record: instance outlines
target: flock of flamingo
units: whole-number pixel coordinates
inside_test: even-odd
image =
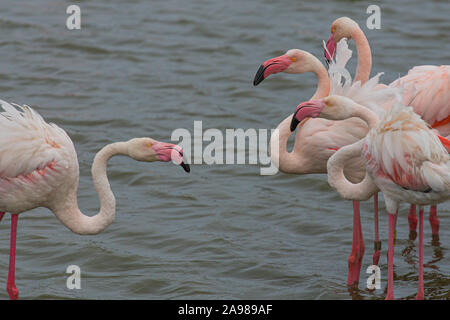
[[[324,48],[328,69],[315,57],[308,52],[296,49],[289,50],[284,55],[268,60],[261,65],[255,76],[253,85],[257,85],[271,74],[314,72],[318,81],[317,90],[310,100],[299,104],[294,112],[279,124],[277,140],[272,136],[270,143],[271,159],[285,173],[304,174],[323,173],[328,175],[328,183],[345,199],[353,200],[353,245],[348,261],[349,270],[347,285],[357,287],[365,248],[362,233],[359,202],[374,197],[375,245],[373,264],[379,264],[381,245],[378,227],[378,193],[382,191],[389,217],[388,256],[388,285],[386,299],[393,299],[393,265],[395,229],[399,203],[406,202],[411,204],[408,218],[411,238],[417,237],[416,229],[419,222],[419,287],[416,299],[424,299],[423,274],[423,226],[424,206],[430,205],[430,221],[433,237],[438,239],[439,227],[436,205],[450,198],[450,159],[448,153],[450,146],[450,106],[448,96],[450,85],[450,66],[420,66],[412,68],[406,75],[388,85],[379,83],[380,74],[370,78],[372,61],[369,43],[356,22],[345,16],[334,21],[331,27],[331,35]],[[109,144],[97,153],[92,164],[92,179],[100,199],[101,209],[95,216],[86,216],[79,209],[77,199],[79,172],[77,156],[73,143],[65,131],[54,124],[49,124],[32,108],[0,101],[3,111],[0,115],[0,221],[6,212],[11,213],[11,238],[7,289],[10,299],[18,299],[18,290],[15,284],[15,258],[18,215],[33,208],[44,207],[52,211],[62,224],[75,233],[83,235],[100,233],[113,222],[115,214],[115,198],[111,190],[106,172],[107,162],[112,156],[123,155],[144,162],[171,161],[183,167],[186,172],[190,171],[189,165],[183,161],[183,152],[179,146],[146,138],[135,138],[128,141]],[[358,57],[358,63],[354,81],[345,67],[352,54],[346,42],[351,39],[355,41]],[[287,143],[292,132],[297,129],[293,151],[287,152]],[[419,206],[419,220],[416,215],[416,206]]]
[[[417,236],[417,224],[419,220],[419,287],[416,299],[424,299],[423,276],[423,218],[425,205],[431,205],[429,220],[434,240],[439,238],[439,222],[436,205],[450,199],[450,159],[448,153],[450,149],[450,88],[450,66],[415,66],[407,74],[388,85],[379,83],[380,74],[370,78],[372,60],[370,47],[366,37],[356,22],[346,16],[335,20],[331,26],[331,34],[325,46],[324,51],[328,66],[328,71],[318,59],[309,53],[298,49],[291,49],[281,56],[267,60],[261,65],[254,78],[255,86],[272,74],[282,72],[291,74],[313,72],[318,80],[317,90],[310,100],[299,104],[294,113],[285,118],[278,126],[278,141],[273,135],[270,143],[271,157],[282,172],[298,174],[327,173],[329,183],[344,199],[353,200],[353,245],[348,261],[349,270],[347,285],[358,286],[362,260],[365,250],[360,219],[359,202],[374,197],[375,247],[372,264],[377,265],[380,257],[381,242],[379,238],[378,217],[378,192],[382,191],[389,217],[388,260],[388,285],[386,299],[393,299],[393,253],[395,237],[395,228],[399,203],[406,202],[411,204],[408,218],[411,240]],[[347,39],[355,42],[358,58],[354,81],[345,66],[352,54],[347,45]],[[287,152],[287,143],[292,131],[297,129],[294,146],[291,152]],[[416,206],[420,206],[418,220],[416,214]]]

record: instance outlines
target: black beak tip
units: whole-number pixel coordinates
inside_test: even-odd
[[[265,66],[261,65],[258,70],[254,78],[253,85],[256,86],[261,83],[264,79],[264,67]]]
[[[182,161],[180,165],[185,171],[185,172],[189,173],[190,172],[190,168],[189,164],[187,164],[183,162]]]

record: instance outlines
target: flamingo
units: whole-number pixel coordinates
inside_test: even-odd
[[[388,283],[388,291],[385,299],[393,299],[393,254],[395,219],[398,212],[399,203],[406,202],[419,205],[419,288],[415,299],[424,299],[423,278],[423,205],[435,205],[450,199],[450,158],[447,151],[444,147],[443,142],[448,145],[450,141],[436,135],[419,115],[414,112],[412,107],[407,107],[398,102],[380,116],[370,109],[342,96],[333,95],[322,99],[312,100],[299,104],[291,123],[291,130],[295,130],[298,123],[308,117],[320,117],[336,120],[352,117],[358,117],[366,121],[369,127],[369,132],[367,136],[354,144],[343,147],[330,158],[327,164],[329,184],[344,198],[351,199],[358,198],[363,200],[369,197],[379,189],[383,192],[387,210],[389,215]],[[346,179],[343,173],[344,162],[356,156],[362,156],[366,169],[366,175],[360,183],[354,184]]]
[[[100,233],[113,222],[115,215],[115,198],[111,190],[106,171],[108,159],[116,155],[125,155],[137,161],[149,162],[158,161],[167,162],[171,160],[182,166],[186,173],[190,171],[189,165],[183,162],[183,155],[181,147],[172,144],[160,142],[150,138],[135,138],[128,141],[109,144],[100,150],[95,156],[92,167],[93,182],[99,196],[101,205],[99,213],[94,216],[86,216],[80,210],[77,203],[77,193],[79,174],[77,155],[73,143],[65,131],[54,124],[49,124],[34,110],[27,106],[12,105],[0,99],[0,104],[3,110],[0,115],[0,221],[6,211],[11,213],[11,238],[7,289],[10,299],[17,299],[19,293],[15,283],[15,260],[17,225],[19,214],[37,207],[45,207],[51,210],[60,221],[64,225],[73,232],[82,235],[91,235]]]
[[[389,87],[404,88],[403,104],[411,105],[416,113],[417,113],[442,136],[447,137],[450,135],[450,104],[448,92],[450,91],[450,66],[446,65],[438,66],[424,65],[411,68],[406,75],[390,83]],[[327,50],[325,50],[325,56],[327,60],[331,60],[336,51],[336,45],[342,38],[353,39],[357,48],[358,61],[355,81],[370,74],[372,63],[372,58],[369,44],[363,32],[355,21],[347,17],[342,17],[335,20],[331,26],[331,34],[327,42]],[[439,241],[439,220],[437,214],[437,207],[433,205],[430,209],[429,221],[431,226],[433,241]],[[410,238],[415,240],[416,234],[417,223],[416,208],[412,203],[408,217],[410,229]]]
[[[343,121],[332,121],[324,119],[312,119],[302,122],[296,136],[293,151],[289,153],[286,149],[287,142],[291,134],[289,127],[292,116],[291,114],[277,126],[279,137],[277,141],[273,136],[270,143],[272,151],[276,146],[275,139],[278,143],[278,153],[271,152],[272,161],[277,164],[281,172],[298,174],[327,173],[326,164],[330,156],[341,147],[358,141],[367,134],[367,127],[360,119],[354,118]],[[282,72],[294,74],[313,72],[318,80],[318,85],[315,93],[311,99],[321,98],[329,94],[331,86],[336,87],[340,86],[340,78],[331,73],[331,82],[328,72],[318,59],[306,51],[295,49],[291,49],[281,56],[267,60],[259,68],[254,79],[255,87],[271,74]],[[347,285],[352,286],[358,286],[363,255],[365,250],[361,227],[358,201],[354,201],[353,205],[354,213],[354,221],[352,250],[348,259],[349,271]],[[366,101],[371,100],[371,93],[377,85],[380,74],[373,78],[368,85],[361,85],[361,81],[344,94],[359,100]],[[360,181],[364,176],[365,172],[360,158],[355,158],[349,164],[345,172],[346,176],[353,182]],[[341,73],[352,53],[343,38],[339,47],[335,64],[336,68]],[[380,248],[380,242],[377,236],[375,242],[375,252],[373,256],[373,263],[378,264]],[[376,216],[378,210],[377,195],[374,194],[374,207]],[[369,75],[364,76],[366,81]],[[374,229],[378,230],[377,224]]]

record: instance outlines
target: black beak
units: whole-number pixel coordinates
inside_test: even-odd
[[[180,165],[185,171],[185,172],[189,173],[190,171],[190,166],[187,164],[183,162],[182,161]]]
[[[254,79],[253,83],[255,87],[256,86],[264,80],[264,72],[266,68],[265,69],[263,65],[261,65],[258,70],[254,78]]]
[[[291,122],[290,127],[291,132],[295,131],[295,130],[297,127],[300,121],[297,118],[296,120],[296,115],[300,109],[298,109],[293,115]]]
[[[185,172],[189,173],[190,172],[190,168],[189,164],[185,163],[184,162],[183,160],[180,164],[180,165],[185,171]],[[174,148],[169,148],[178,152],[183,159],[183,153],[178,150]]]

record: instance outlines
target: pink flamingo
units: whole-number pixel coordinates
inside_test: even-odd
[[[418,66],[409,70],[408,74],[392,82],[388,87],[401,87],[405,89],[403,97],[403,103],[412,106],[415,112],[419,114],[425,121],[435,129],[438,130],[440,135],[445,137],[450,135],[450,103],[448,93],[450,89],[450,66],[427,66]],[[342,38],[353,39],[357,48],[358,60],[356,75],[355,80],[361,79],[365,76],[370,74],[372,63],[372,59],[370,47],[366,37],[356,22],[347,17],[342,17],[335,20],[331,26],[331,35],[327,42],[327,49],[325,53],[327,60],[331,60],[336,51],[336,45]],[[433,205],[430,209],[429,221],[431,226],[433,238],[436,242],[439,238],[439,220],[437,214],[437,207]],[[408,217],[410,228],[410,238],[415,240],[416,234],[417,223],[416,208],[412,203]]]
[[[358,117],[366,121],[369,127],[369,133],[365,138],[351,145],[343,147],[330,158],[327,165],[329,183],[343,197],[348,199],[359,198],[363,199],[369,197],[379,189],[383,192],[389,217],[388,284],[388,290],[386,299],[393,299],[393,256],[395,217],[398,212],[399,203],[404,202],[412,203],[420,206],[419,221],[419,288],[416,299],[424,299],[423,278],[423,206],[436,204],[450,199],[450,158],[441,141],[450,142],[443,138],[436,135],[412,108],[397,102],[380,117],[373,111],[345,97],[334,95],[321,99],[308,101],[300,104],[297,108],[291,123],[291,130],[295,130],[296,125],[307,117],[320,117],[336,120]],[[342,172],[346,161],[359,155],[364,159],[366,170],[366,175],[360,183],[355,184],[347,180]]]
[[[367,127],[360,119],[354,118],[343,121],[332,121],[324,119],[311,119],[307,121],[303,121],[297,133],[292,153],[287,151],[287,142],[291,134],[289,127],[292,116],[291,114],[278,125],[278,139],[271,138],[271,149],[276,148],[275,139],[278,144],[278,152],[271,152],[272,161],[277,164],[281,172],[299,174],[326,173],[326,162],[333,153],[343,146],[356,142],[367,134]],[[254,85],[258,85],[271,74],[282,72],[294,74],[313,72],[318,80],[318,87],[312,99],[322,98],[330,93],[330,85],[335,89],[341,86],[340,79],[333,74],[330,81],[328,72],[319,60],[308,52],[296,49],[291,49],[281,56],[267,60],[260,67],[255,76]],[[352,250],[348,258],[349,272],[347,282],[349,286],[358,286],[361,266],[365,248],[362,234],[358,200],[354,201],[353,236]],[[370,84],[366,85],[356,84],[344,93],[358,100],[369,101],[378,81],[378,76],[372,79]],[[353,182],[361,181],[365,174],[365,170],[360,159],[355,157],[348,165],[345,170],[346,177]],[[352,53],[344,42],[339,48],[336,60],[333,64],[341,73]],[[380,244],[379,239],[375,238],[375,252],[373,258],[374,264],[378,264]],[[375,210],[377,215],[377,195],[374,194]],[[363,76],[364,82],[368,80],[369,74]],[[376,224],[375,229],[379,229]]]
[[[137,138],[124,142],[118,142],[107,145],[96,154],[92,167],[92,175],[94,184],[99,196],[101,205],[99,213],[94,216],[86,216],[79,210],[77,202],[77,192],[79,176],[79,170],[76,151],[71,140],[64,130],[53,124],[49,124],[35,111],[27,106],[12,105],[0,99],[0,104],[4,111],[0,113],[0,183],[0,221],[6,211],[11,213],[11,235],[9,269],[7,284],[7,290],[11,299],[18,299],[18,291],[15,284],[15,259],[17,224],[19,214],[37,207],[45,207],[51,210],[60,221],[64,225],[74,233],[85,235],[98,234],[113,222],[115,215],[115,198],[111,190],[107,177],[106,168],[108,159],[116,155],[125,155],[137,161],[151,162],[156,161],[162,161],[167,162],[171,160],[183,167],[186,172],[190,171],[189,165],[184,163],[181,147],[147,138]]]

